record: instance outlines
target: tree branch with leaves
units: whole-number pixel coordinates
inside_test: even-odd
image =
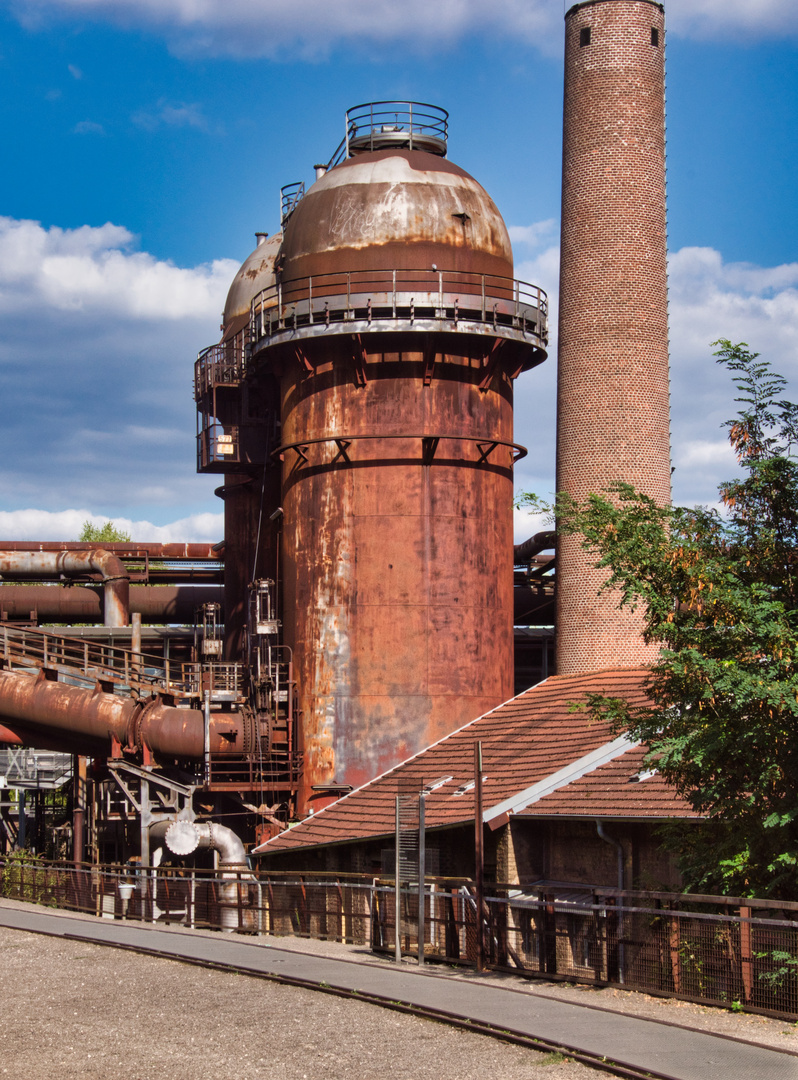
[[[715,356],[732,374],[740,410],[726,425],[742,475],[719,486],[722,513],[710,508],[662,506],[624,482],[579,504],[561,494],[555,504],[558,532],[582,535],[584,545],[607,572],[606,589],[618,589],[622,604],[643,609],[646,639],[661,646],[660,656],[649,672],[650,706],[632,709],[625,701],[593,695],[586,707],[649,744],[649,760],[706,820],[701,827],[670,827],[666,841],[676,850],[688,889],[798,899],[798,601],[796,579],[798,552],[798,463],[794,455],[798,432],[798,407],[784,398],[787,382],[745,345],[720,339]]]

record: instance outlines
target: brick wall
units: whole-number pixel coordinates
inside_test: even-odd
[[[614,480],[625,480],[661,502],[670,500],[669,408],[666,262],[664,87],[664,17],[660,5],[642,0],[596,0],[571,8],[566,17],[563,182],[559,338],[557,487],[580,499],[605,489]],[[596,595],[603,578],[575,538],[565,538],[558,552],[558,673],[565,674],[651,662],[655,651],[642,641],[640,615],[619,611],[617,595]]]

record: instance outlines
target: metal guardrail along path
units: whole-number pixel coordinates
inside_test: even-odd
[[[793,1080],[798,1076],[798,1055],[671,1025],[496,986],[376,962],[336,959],[291,951],[221,935],[202,934],[183,929],[161,929],[42,911],[0,901],[0,924],[15,929],[94,942],[324,990],[431,1017],[543,1049],[559,1048],[586,1064],[629,1078],[648,1076],[671,1080]]]

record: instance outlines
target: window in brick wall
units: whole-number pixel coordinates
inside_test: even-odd
[[[651,27],[651,45],[655,47],[659,47],[659,30],[655,27]]]
[[[591,45],[591,29],[589,26],[580,28],[579,43],[581,47]]]

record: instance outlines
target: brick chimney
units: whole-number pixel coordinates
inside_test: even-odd
[[[666,257],[664,67],[665,30],[663,5],[645,0],[592,0],[572,6],[566,15],[563,168],[558,387],[557,488],[579,499],[603,490],[614,480],[625,480],[662,503],[670,501],[669,404]],[[558,550],[557,645],[558,673],[569,674],[651,662],[657,651],[643,642],[641,616],[618,610],[616,594],[596,595],[603,577],[575,538],[562,538]]]

